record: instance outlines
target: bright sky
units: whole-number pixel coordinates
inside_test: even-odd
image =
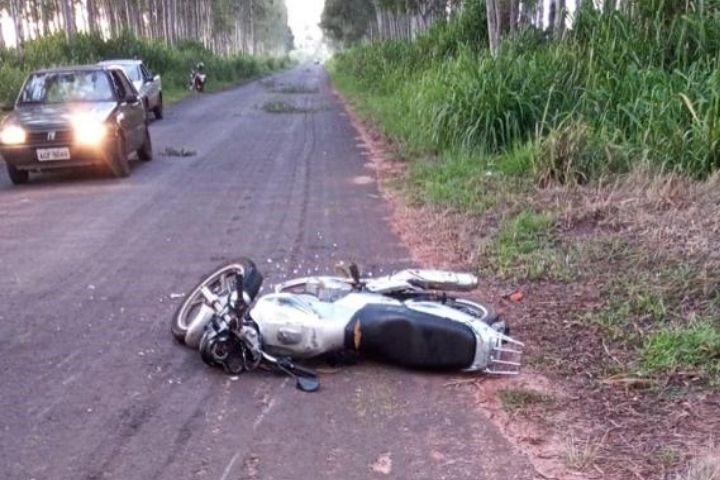
[[[312,50],[317,49],[322,39],[322,32],[318,25],[320,22],[325,0],[286,0],[289,18],[288,22],[295,38],[295,44],[297,49]]]

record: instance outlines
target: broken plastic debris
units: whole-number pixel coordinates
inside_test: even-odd
[[[185,294],[183,293],[171,293],[170,296],[171,299],[185,298]]]
[[[507,300],[509,300],[516,303],[521,301],[524,299],[525,295],[520,289],[516,289],[505,293],[502,297],[503,298]]]

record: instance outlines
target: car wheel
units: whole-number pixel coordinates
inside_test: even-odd
[[[122,137],[119,136],[112,147],[112,151],[109,156],[109,166],[113,175],[117,177],[125,177],[129,176],[130,172],[129,162],[127,153],[125,149],[125,143]]]
[[[29,181],[29,173],[28,171],[17,169],[14,165],[6,164],[7,171],[11,181],[14,185],[18,185],[25,184]]]
[[[164,114],[163,109],[163,99],[161,94],[159,97],[158,104],[153,110],[154,115],[156,119],[162,119]]]
[[[149,129],[146,127],[144,135],[144,139],[141,148],[137,150],[138,158],[142,161],[146,162],[152,160],[153,156],[151,138],[149,133]]]

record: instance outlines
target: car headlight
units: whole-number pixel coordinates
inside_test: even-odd
[[[12,145],[16,145],[25,143],[27,136],[26,131],[22,128],[18,126],[14,125],[9,125],[0,130],[0,140],[3,144]]]
[[[72,122],[74,133],[74,138],[77,143],[82,145],[95,146],[99,145],[106,137],[108,129],[106,125],[95,118],[82,116],[73,118]]]

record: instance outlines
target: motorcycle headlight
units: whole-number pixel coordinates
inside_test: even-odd
[[[92,117],[78,116],[72,119],[75,142],[82,145],[97,146],[105,139],[108,130],[106,125],[102,122]]]
[[[9,125],[0,130],[0,140],[3,144],[12,145],[16,145],[25,143],[27,135],[25,130],[19,126],[13,125]]]

